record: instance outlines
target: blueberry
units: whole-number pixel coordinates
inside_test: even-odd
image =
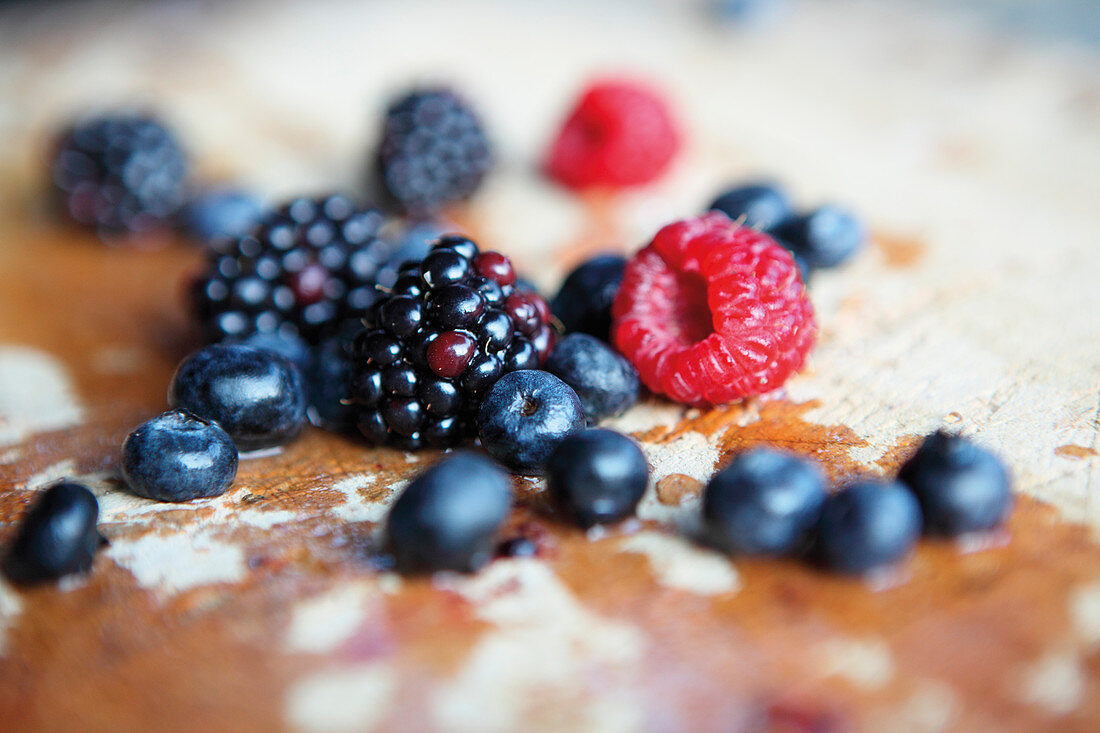
[[[790,250],[802,256],[811,269],[834,267],[846,261],[863,245],[867,235],[864,225],[849,212],[836,206],[827,205],[803,215],[789,218],[769,229],[769,233]]]
[[[609,339],[611,320],[611,306],[621,283],[626,262],[625,258],[617,255],[600,255],[585,262],[572,271],[566,278],[551,305],[552,312],[561,321],[567,332],[580,332],[589,334],[605,341]]]
[[[791,203],[786,193],[777,185],[766,183],[754,183],[729,189],[716,198],[708,209],[720,211],[735,221],[743,217],[743,225],[760,230],[768,230],[793,215]]]
[[[827,496],[822,476],[814,464],[798,457],[769,448],[756,448],[739,455],[726,467],[714,475],[704,492],[702,509],[707,539],[716,546],[729,552],[750,555],[776,556],[791,555],[806,548]]]
[[[565,438],[584,429],[585,421],[582,404],[573,389],[557,377],[544,371],[530,369],[506,373],[487,392],[481,403],[478,414],[478,433],[483,446],[489,454],[517,474],[541,474],[545,462],[557,445]]]
[[[121,466],[123,478],[133,493],[146,498],[168,502],[179,502],[222,495],[232,483],[238,469],[238,452],[230,436],[217,424],[180,410],[172,410],[143,424],[129,434],[122,445]]]
[[[414,479],[396,501],[386,521],[389,546],[400,569],[407,572],[427,572],[439,570],[472,571],[485,564],[492,557],[495,535],[508,516],[511,504],[510,482],[508,476],[492,461],[474,454],[459,452],[444,459]]]
[[[304,370],[308,369],[312,356],[310,348],[301,337],[291,332],[269,331],[255,332],[239,341],[228,341],[223,343],[237,343],[254,348],[272,352],[282,355]]]
[[[1009,474],[1003,464],[994,454],[963,437],[940,431],[926,438],[914,456],[900,470],[898,480],[906,484],[915,494],[922,507],[926,530],[931,533],[948,536],[993,529],[1004,522],[1013,505]]]
[[[219,189],[205,192],[193,199],[186,207],[182,214],[183,225],[189,235],[200,242],[205,243],[238,238],[247,234],[259,220],[263,212],[263,206],[254,196],[242,191],[230,189]]]
[[[354,426],[354,412],[350,404],[350,356],[345,338],[333,337],[322,342],[314,349],[309,367],[303,372],[308,404],[307,415],[311,424],[336,432],[349,432]],[[366,380],[375,386],[375,402],[382,394],[380,372],[372,372],[373,376]],[[360,390],[365,395],[371,392],[364,382]]]
[[[649,471],[646,458],[636,443],[624,435],[605,429],[591,429],[571,435],[560,442],[551,454],[546,464],[549,491],[558,507],[585,528],[598,524],[613,523],[631,515],[645,492]]]
[[[897,482],[864,481],[852,484],[826,499],[817,528],[817,539],[822,558],[827,566],[842,572],[857,574],[897,561],[904,557],[916,543],[921,531],[921,515],[919,503],[906,486]]]
[[[574,333],[566,336],[554,347],[544,369],[560,378],[575,390],[582,404],[588,423],[594,423],[603,418],[620,414],[637,402],[640,387],[638,374],[635,368],[623,357],[597,338],[584,333]]]
[[[219,424],[233,439],[239,450],[245,451],[266,448],[287,443],[300,433],[306,418],[306,403],[302,376],[297,367],[283,356],[245,346],[220,344],[205,347],[187,357],[178,367],[169,388],[169,403],[171,407],[185,410]]]
[[[54,485],[40,493],[16,530],[14,539],[4,559],[4,570],[11,580],[22,584],[56,579],[69,574],[86,572],[91,568],[95,552],[103,541],[96,528],[98,505],[96,498],[88,488],[78,483],[64,482]]]

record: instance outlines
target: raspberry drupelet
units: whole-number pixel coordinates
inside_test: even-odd
[[[612,342],[635,365],[644,384],[651,390],[686,404],[720,404],[773,390],[801,367],[815,339],[814,312],[791,254],[765,234],[736,224],[723,214],[715,212],[667,225],[628,263],[613,308]]]

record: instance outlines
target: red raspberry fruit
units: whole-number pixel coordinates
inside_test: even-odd
[[[681,136],[665,101],[650,89],[636,82],[605,80],[592,84],[584,93],[568,117],[549,151],[546,163],[546,173],[567,187],[577,189],[597,186],[626,187],[650,182],[665,172],[680,147]]]
[[[719,212],[668,224],[628,263],[613,308],[612,341],[636,367],[645,386],[684,404],[720,404],[769,391],[779,386],[802,365],[816,337],[812,305],[790,253],[765,234],[736,224]]]

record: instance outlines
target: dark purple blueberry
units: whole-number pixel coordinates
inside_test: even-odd
[[[171,407],[184,410],[218,424],[232,437],[239,450],[246,451],[271,447],[287,443],[299,434],[306,420],[306,401],[302,376],[298,368],[282,355],[238,345],[211,345],[191,354],[177,368],[169,388],[169,403]]]
[[[611,321],[611,306],[621,283],[626,263],[626,259],[618,255],[600,255],[585,262],[572,271],[566,278],[551,305],[553,313],[561,322],[567,333],[580,332],[589,334],[604,341],[608,341]]]
[[[585,423],[583,408],[575,392],[557,377],[539,370],[523,370],[505,374],[491,387],[482,400],[478,414],[478,432],[483,446],[490,455],[517,473],[538,475],[543,472],[545,461],[557,445],[565,438],[584,429]]]
[[[826,500],[816,530],[817,543],[823,561],[828,567],[844,573],[859,574],[897,562],[907,555],[920,537],[922,523],[920,505],[911,491],[902,483],[866,481],[852,484],[832,495]]]
[[[459,452],[447,457],[415,478],[395,502],[386,520],[386,532],[389,548],[394,555],[398,568],[407,573],[430,572],[441,570],[470,571],[478,569],[491,559],[496,537],[510,511],[512,498],[508,476],[490,460],[477,455]]]
[[[811,269],[834,267],[850,259],[863,245],[867,237],[866,229],[862,222],[845,209],[831,205],[826,205],[806,214],[789,218],[767,230],[779,243],[801,256]]]
[[[649,469],[645,456],[635,442],[622,434],[602,429],[591,429],[575,433],[561,440],[551,453],[546,463],[549,492],[559,509],[583,527],[616,522],[632,515],[647,486]]]
[[[715,474],[708,484],[703,496],[703,517],[707,538],[714,545],[728,552],[750,555],[779,556],[795,554],[807,548],[827,495],[822,475],[814,464],[802,458],[769,448],[757,448],[737,455],[730,464]]]
[[[768,183],[753,183],[728,189],[712,202],[709,209],[720,211],[734,221],[740,220],[743,225],[760,230],[768,230],[794,214],[790,200],[785,191],[776,185]]]
[[[180,410],[172,410],[145,423],[129,434],[123,443],[120,463],[123,478],[130,490],[141,497],[167,502],[179,502],[222,495],[229,487],[237,474],[238,452],[232,438],[217,424]]]
[[[79,483],[61,482],[40,492],[16,528],[13,541],[7,551],[3,563],[5,574],[14,582],[28,584],[53,580],[75,573],[84,573],[91,569],[95,553],[103,541],[96,528],[99,508],[96,498],[88,488]]]
[[[566,336],[554,347],[545,366],[546,371],[556,375],[572,387],[580,399],[589,422],[594,423],[604,418],[620,414],[637,402],[640,386],[638,373],[628,361],[605,343],[588,334],[574,333]]]

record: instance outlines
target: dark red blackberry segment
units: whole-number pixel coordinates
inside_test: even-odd
[[[556,336],[550,325],[548,306],[539,294],[516,290],[514,270],[508,258],[495,252],[480,253],[475,243],[462,237],[442,237],[422,261],[404,268],[393,288],[367,312],[366,327],[355,339],[351,385],[360,430],[370,441],[414,448],[424,444],[450,447],[476,434],[475,417],[481,398],[503,374],[514,370],[538,368],[553,346]]]
[[[191,287],[193,309],[209,341],[240,338],[256,332],[291,332],[314,344],[337,331],[343,322],[356,318],[377,300],[376,274],[388,260],[394,246],[377,235],[384,219],[378,211],[360,206],[343,195],[332,195],[324,198],[296,198],[263,218],[251,234],[212,245],[206,268]],[[414,332],[421,316],[419,309],[407,302],[393,304],[385,315],[402,334]]]
[[[154,117],[133,113],[117,113],[79,121],[64,132],[58,145],[51,167],[52,180],[66,214],[76,223],[94,228],[107,240],[124,235],[145,233],[167,226],[186,202],[188,165],[186,158],[173,133]]]
[[[469,106],[452,91],[445,89],[427,89],[415,91],[396,101],[387,111],[381,142],[375,161],[382,191],[393,204],[404,212],[419,215],[431,214],[450,202],[466,199],[478,188],[491,163],[489,145],[479,119]]]

